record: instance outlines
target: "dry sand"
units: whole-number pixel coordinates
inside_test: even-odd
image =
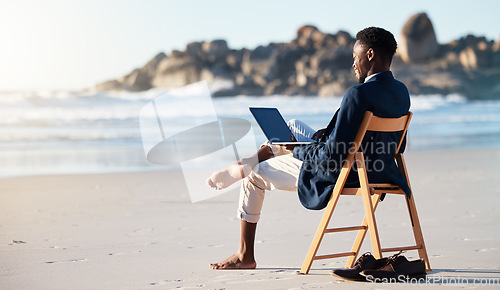
[[[235,216],[238,197],[237,190],[196,204],[190,202],[180,171],[161,172],[27,177],[0,180],[0,289],[7,289],[208,289],[288,289],[340,287],[357,288],[377,288],[398,287],[402,285],[345,282],[328,274],[332,268],[343,267],[345,259],[314,261],[310,275],[297,275],[323,211],[308,211],[301,206],[295,193],[278,191],[268,192],[257,232],[256,257],[258,265],[257,270],[209,271],[208,264],[227,257],[237,249],[239,223]],[[405,155],[432,268],[428,281],[435,284],[419,284],[428,287],[439,284],[479,288],[483,282],[500,286],[500,186],[498,182],[500,149],[482,149],[441,152],[411,152]],[[413,244],[404,198],[390,195],[376,210],[382,245],[387,247]],[[363,210],[359,197],[342,197],[332,223],[339,225],[355,225],[361,222]],[[345,234],[329,234],[324,241],[320,253],[349,251],[354,236]],[[404,254],[411,259],[418,258],[415,250]],[[370,251],[368,237],[362,251]]]

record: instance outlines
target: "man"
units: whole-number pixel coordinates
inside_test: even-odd
[[[357,33],[353,53],[353,66],[356,77],[360,84],[348,90],[344,96],[341,106],[326,129],[322,131],[324,143],[304,146],[286,147],[294,153],[272,157],[271,149],[261,148],[258,161],[260,162],[257,170],[251,171],[240,162],[242,175],[247,176],[242,183],[239,206],[240,228],[240,246],[237,253],[218,263],[209,265],[213,269],[252,269],[256,267],[254,255],[254,241],[257,222],[259,218],[266,189],[298,190],[300,202],[308,209],[321,209],[326,206],[345,159],[363,118],[365,111],[369,110],[377,116],[391,118],[401,117],[408,112],[410,105],[409,93],[405,85],[394,79],[390,69],[391,62],[397,46],[394,36],[383,28],[369,27]],[[397,184],[409,195],[410,190],[404,177],[398,170],[389,147],[400,137],[397,133],[389,133],[367,132],[363,143],[377,145],[364,150],[367,163],[368,178],[373,182],[391,182]],[[357,182],[354,175],[350,175],[347,183],[355,186]]]

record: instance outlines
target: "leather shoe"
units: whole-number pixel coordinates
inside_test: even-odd
[[[383,266],[387,263],[388,258],[376,259],[373,256],[369,251],[360,257],[355,263],[353,267],[349,269],[338,269],[331,271],[331,275],[339,277],[343,279],[355,281],[365,281],[366,277],[359,275],[363,270],[372,269],[377,269]]]
[[[378,269],[367,269],[360,272],[360,275],[365,277],[367,281],[384,282],[392,281],[393,280],[402,282],[406,279],[417,278],[423,278],[426,274],[425,261],[420,259],[421,260],[408,261],[406,257],[400,255],[400,253],[389,257],[386,264]]]

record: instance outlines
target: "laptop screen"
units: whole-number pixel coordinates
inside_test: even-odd
[[[291,142],[291,132],[283,118],[279,112],[276,108],[261,108],[251,107],[250,110],[257,122],[268,139],[271,143],[286,142]]]

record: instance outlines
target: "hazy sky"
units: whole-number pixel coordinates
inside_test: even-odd
[[[500,38],[500,0],[471,0],[363,1],[271,1],[232,1],[102,0],[13,0],[0,2],[0,90],[67,89],[79,89],[92,86],[96,83],[119,77],[144,64],[160,51],[168,53],[173,49],[184,49],[188,42],[225,38],[231,48],[251,48],[271,42],[287,42],[293,39],[298,28],[306,23],[314,25],[324,32],[334,33],[344,29],[352,35],[366,26],[380,26],[392,31],[397,39],[404,23],[413,13],[426,12],[433,23],[439,43],[445,43],[468,34],[482,35],[493,40]]]

